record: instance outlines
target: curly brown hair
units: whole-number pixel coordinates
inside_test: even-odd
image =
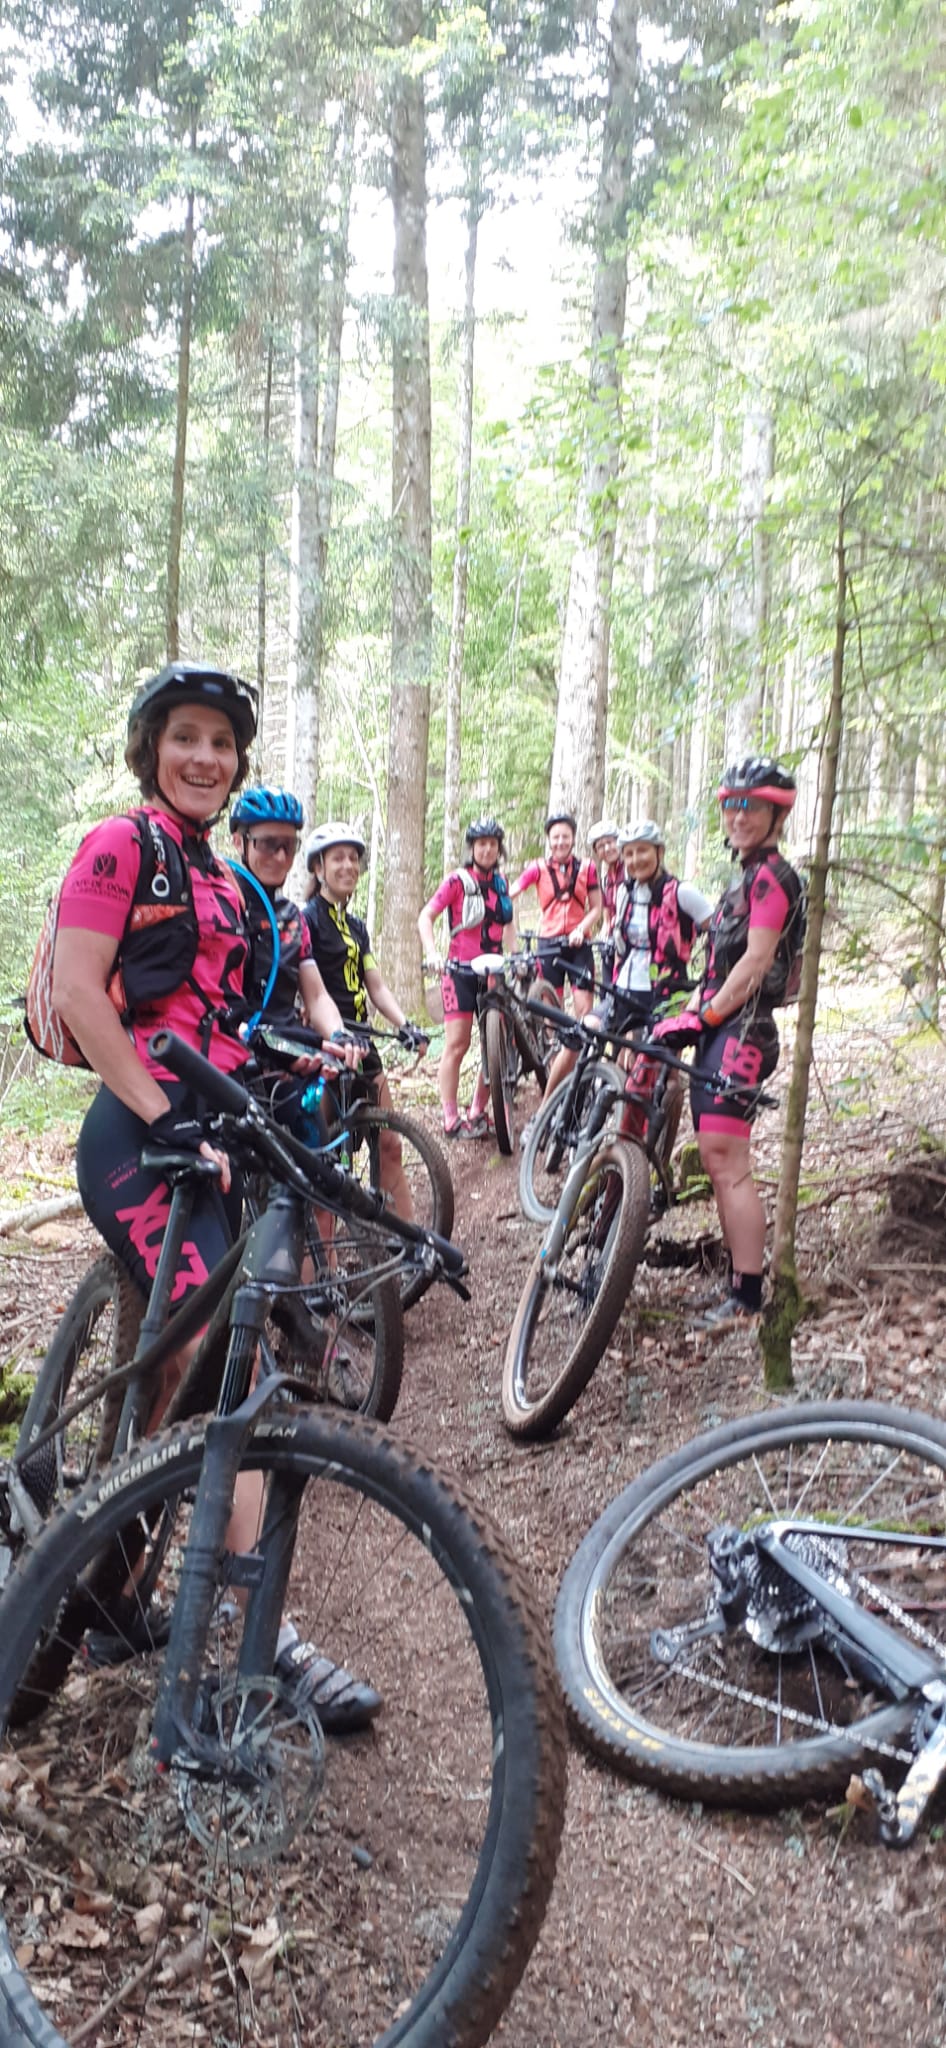
[[[168,722],[170,710],[159,710],[150,718],[146,712],[132,721],[124,756],[127,766],[138,782],[142,795],[150,801],[160,795],[157,782],[157,754],[158,744]],[[230,787],[231,796],[243,784],[249,771],[249,751],[233,728],[238,760],[237,771]]]

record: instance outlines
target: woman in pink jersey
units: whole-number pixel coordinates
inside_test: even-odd
[[[426,961],[436,961],[441,970],[446,1045],[438,1068],[438,1084],[442,1106],[444,1135],[449,1138],[486,1138],[488,1134],[488,1085],[478,1068],[469,1114],[460,1116],[457,1103],[460,1068],[470,1045],[479,983],[467,964],[481,954],[502,951],[505,927],[512,922],[512,909],[507,883],[498,866],[504,854],[504,830],[494,817],[472,820],[465,833],[466,865],[446,876],[420,914],[418,924]],[[437,960],[434,922],[444,912],[448,917],[450,936],[446,962]]]
[[[148,1038],[160,1028],[171,1029],[226,1073],[244,1064],[247,1049],[228,1026],[232,1009],[242,1015],[244,970],[249,952],[241,894],[231,870],[212,853],[209,832],[248,773],[248,751],[256,732],[256,690],[232,674],[204,664],[174,663],[144,685],[132,702],[125,759],[142,789],[143,807],[93,828],[79,848],[62,887],[53,974],[52,1002],[102,1083],[81,1127],[76,1162],[79,1193],[92,1222],[147,1295],[170,1212],[170,1190],[159,1172],[141,1170],[142,1145],[197,1151],[219,1163],[220,1180],[198,1190],[172,1297],[175,1302],[205,1279],[239,1232],[243,1193],[225,1154],[213,1150],[203,1137],[204,1105],[148,1053]],[[300,1643],[292,1622],[283,1621],[277,1646],[277,1672],[312,1698],[328,1733],[366,1726],[381,1705],[380,1696],[310,1644]],[[228,1543],[236,1551],[254,1547],[260,1491],[254,1475],[240,1475]],[[86,1651],[100,1661],[119,1661],[159,1642],[165,1630],[151,1613],[141,1616],[143,1641],[99,1635],[87,1638]],[[150,1424],[154,1428],[191,1351],[188,1346],[168,1372]]]
[[[729,1294],[698,1320],[696,1326],[712,1331],[758,1315],[761,1308],[766,1216],[750,1168],[750,1135],[756,1108],[715,1092],[712,1082],[717,1075],[732,1077],[753,1089],[765,1081],[778,1064],[779,1038],[772,1011],[783,998],[803,916],[803,890],[796,872],[779,852],[779,840],[795,800],[795,778],[772,759],[753,755],[727,769],[719,789],[723,826],[741,871],[719,901],[710,921],[706,971],[690,1008],[657,1024],[652,1034],[677,1050],[690,1043],[696,1047],[691,1088],[691,1107],[702,1163],[711,1179],[730,1263]]]

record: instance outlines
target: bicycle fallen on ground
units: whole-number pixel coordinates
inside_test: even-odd
[[[273,1333],[279,1300],[302,1288],[307,1213],[314,1203],[362,1221],[382,1267],[415,1256],[460,1285],[462,1254],[392,1214],[326,1157],[280,1130],[240,1084],[164,1033],[150,1050],[213,1106],[212,1140],[271,1181],[266,1210],[138,1360],[131,1391],[210,1313],[207,1331],[173,1406],[182,1419],[106,1466],[23,1547],[0,1603],[0,1716],[4,1818],[8,1831],[0,1973],[3,2040],[43,2048],[106,2033],[117,2048],[166,2048],[170,2016],[192,2036],[299,2048],[317,2023],[337,2048],[378,2041],[412,2048],[485,2043],[526,1962],[550,1891],[563,1815],[563,1729],[549,1643],[519,1567],[493,1525],[451,1481],[375,1424],[311,1405],[305,1359],[279,1370]],[[273,1671],[282,1615],[347,1669],[369,1674],[385,1703],[370,1732],[326,1743],[316,1711]],[[237,1482],[253,1531],[234,1553],[227,1536]],[[127,1652],[100,1666],[83,1651],[102,1632]]]
[[[726,1424],[694,1440],[635,1479],[595,1522],[566,1571],[555,1612],[555,1647],[572,1723],[584,1741],[624,1773],[664,1791],[717,1804],[763,1806],[844,1794],[858,1773],[885,1844],[905,1848],[942,1798],[946,1765],[946,1428],[933,1417],[874,1402],[833,1402],[780,1408]]]

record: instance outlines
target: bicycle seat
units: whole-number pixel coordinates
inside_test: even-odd
[[[215,1180],[219,1178],[221,1169],[217,1161],[208,1159],[191,1151],[175,1151],[162,1148],[145,1146],[140,1153],[140,1163],[143,1170],[159,1172],[164,1180],[172,1186],[181,1181]]]

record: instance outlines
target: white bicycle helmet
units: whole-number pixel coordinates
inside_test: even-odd
[[[662,849],[665,844],[665,834],[653,819],[638,819],[623,829],[620,835],[619,843],[622,850],[628,844],[634,842],[644,842]]]
[[[327,850],[337,845],[353,845],[357,850],[362,871],[366,865],[367,857],[366,843],[359,832],[348,821],[330,820],[315,828],[308,838],[305,849],[306,867],[311,872],[317,859]]]
[[[619,828],[616,822],[609,818],[602,818],[594,822],[589,830],[587,837],[587,842],[593,854],[598,840],[612,838],[619,839]]]

